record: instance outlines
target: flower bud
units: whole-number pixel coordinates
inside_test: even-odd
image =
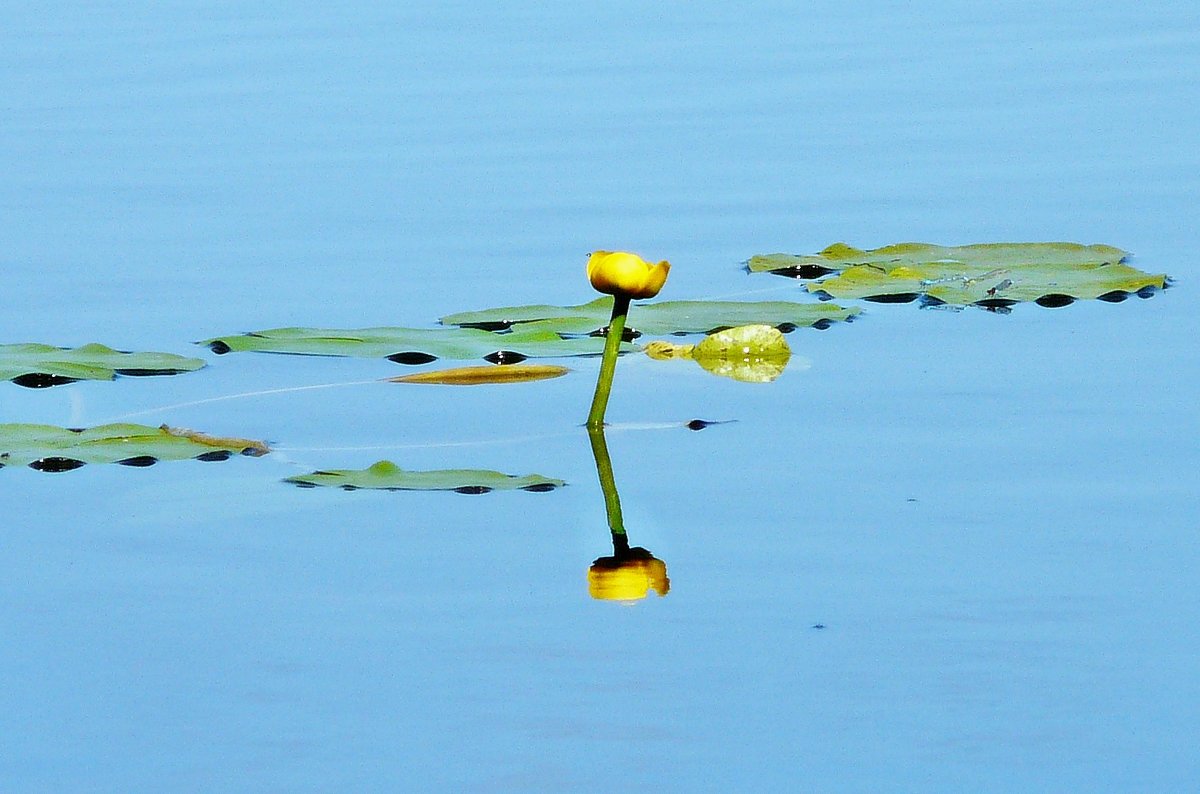
[[[658,294],[665,282],[671,265],[665,260],[652,266],[636,254],[625,252],[596,251],[590,255],[587,265],[587,273],[592,286],[599,292],[615,295],[623,295],[633,299],[651,298]]]

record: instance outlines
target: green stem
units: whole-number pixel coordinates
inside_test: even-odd
[[[604,496],[607,518],[614,541],[614,548],[629,548],[626,540],[621,507],[602,425],[597,427],[588,427],[588,433],[600,483]]]
[[[630,302],[630,297],[622,295],[615,295],[610,323],[608,327],[603,357],[592,404],[587,421],[587,426],[590,430],[603,427],[606,409],[611,389]]]

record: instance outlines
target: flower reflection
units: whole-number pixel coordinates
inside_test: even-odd
[[[643,548],[635,547],[627,551],[625,556],[602,557],[593,562],[587,573],[589,593],[593,599],[630,602],[644,599],[652,589],[661,597],[666,595],[670,587],[665,563]]]
[[[619,496],[602,427],[589,428],[589,437],[605,502],[606,511],[613,547],[613,555],[596,559],[587,571],[589,593],[593,599],[631,603],[646,598],[652,589],[661,597],[668,593],[670,585],[665,562],[656,558],[645,548],[630,546],[624,526]]]

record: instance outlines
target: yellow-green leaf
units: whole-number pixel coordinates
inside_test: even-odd
[[[696,345],[679,345],[663,341],[655,341],[646,345],[646,355],[658,360],[690,358],[710,373],[743,382],[764,383],[773,381],[784,371],[791,359],[791,351],[783,334],[776,328],[764,325],[750,325],[725,330],[710,335]]]

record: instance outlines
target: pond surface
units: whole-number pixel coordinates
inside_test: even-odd
[[[1,469],[0,788],[13,791],[346,790],[1189,790],[1200,780],[1198,637],[1196,208],[1200,205],[1200,11],[1194,3],[809,4],[759,2],[405,7],[212,4],[57,4],[9,9],[0,39],[0,266],[4,275],[0,339],[203,355],[212,365],[195,374],[29,390],[0,382],[0,421],[86,426],[122,417],[272,441],[268,457],[42,473],[18,466]],[[381,378],[410,371],[386,361],[208,353],[191,341],[272,326],[429,325],[450,312],[510,304],[591,300],[582,265],[593,248],[630,249],[675,264],[662,298],[806,299],[798,282],[739,269],[753,253],[815,251],[839,239],[864,248],[907,240],[949,243],[1046,240],[1110,243],[1134,252],[1133,265],[1176,277],[1175,287],[1149,300],[954,312],[867,303],[857,322],[792,332],[793,365],[769,386],[717,379],[691,363],[621,359],[607,438],[631,540],[667,563],[671,592],[626,607],[588,597],[587,566],[612,550],[584,420],[598,360],[564,360],[575,372],[551,382],[459,389],[374,383],[198,403],[221,395]],[[312,469],[364,467],[385,457],[411,469],[473,467],[562,478],[571,485],[548,493],[455,494],[297,489],[279,480]],[[697,419],[738,421],[701,431],[637,427]]]

